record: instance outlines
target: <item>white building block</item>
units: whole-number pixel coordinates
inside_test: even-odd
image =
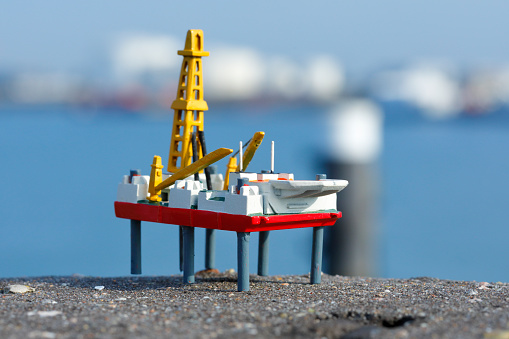
[[[198,209],[203,210],[233,214],[245,215],[263,214],[263,199],[259,192],[258,187],[252,186],[243,186],[240,190],[240,194],[232,193],[225,191],[200,191],[198,197]]]
[[[203,189],[203,185],[201,182],[192,180],[179,180],[175,183],[174,187],[169,190],[168,203],[168,207],[181,208],[192,208],[192,206],[198,206],[198,193]]]
[[[122,182],[118,185],[117,192],[117,201],[135,203],[140,200],[144,200],[147,198],[148,190],[149,176],[133,176],[132,183],[128,183],[129,179],[128,180],[129,176],[124,176]]]
[[[198,195],[198,209],[203,210],[218,212],[224,212],[225,208],[225,196],[230,194],[229,192],[221,190],[215,190],[211,191],[200,191]]]
[[[232,194],[230,193],[225,196],[225,207],[224,212],[231,214],[249,215],[258,214],[263,214],[263,197],[259,193],[259,188],[255,186],[244,186],[240,188],[240,194]]]

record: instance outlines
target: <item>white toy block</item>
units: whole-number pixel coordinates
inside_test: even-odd
[[[258,187],[252,186],[243,186],[240,190],[240,194],[232,193],[225,191],[200,191],[198,197],[198,208],[201,210],[205,210],[217,212],[222,212],[232,214],[246,215],[261,214],[263,213],[263,197],[259,193]]]
[[[122,182],[118,185],[117,194],[117,201],[135,203],[140,200],[144,200],[147,198],[148,190],[148,185],[150,178],[147,176],[133,176],[132,183],[128,183],[130,177],[128,176],[124,176]],[[126,177],[127,177],[127,184],[126,181]]]
[[[117,199],[115,200],[122,202],[137,203],[138,199],[138,186],[136,185],[120,183],[118,186],[117,191]]]
[[[169,190],[168,203],[169,207],[190,209],[190,208],[198,206],[198,193],[203,189],[203,185],[199,181],[189,180],[179,180],[175,183],[174,187]]]
[[[212,191],[200,191],[198,195],[198,207],[200,210],[204,210],[218,212],[224,212],[225,206],[225,196],[230,193],[226,191],[220,190],[214,190]]]
[[[240,190],[239,194],[227,194],[225,197],[225,207],[224,212],[231,214],[249,215],[258,214],[263,214],[263,197],[259,193],[258,187],[254,186],[242,186]]]

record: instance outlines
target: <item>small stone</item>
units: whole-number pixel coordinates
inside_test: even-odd
[[[289,283],[283,283],[280,285],[285,286],[289,286]]]
[[[490,283],[486,282],[482,282],[478,285],[481,285],[478,288],[478,289],[483,290],[485,290],[493,287]]]
[[[38,315],[43,318],[46,317],[51,317],[56,316],[62,314],[62,312],[60,311],[32,311],[27,313],[28,316]]]
[[[99,290],[99,291],[104,289],[106,287],[102,286],[95,286],[94,289]]]
[[[53,300],[47,299],[42,300],[42,303],[45,304],[57,304],[57,302]]]
[[[29,333],[28,337],[31,338],[37,338],[52,339],[56,338],[56,334],[52,332],[46,331],[33,331]]]
[[[34,289],[28,286],[24,285],[9,285],[5,287],[3,291],[4,294],[11,293],[15,294],[20,293],[22,294],[23,293],[33,292],[35,290]]]
[[[225,274],[234,274],[237,272],[232,268],[228,269],[225,271]]]

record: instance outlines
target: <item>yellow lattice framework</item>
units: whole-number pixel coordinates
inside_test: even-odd
[[[202,58],[210,53],[203,50],[203,30],[188,30],[184,50],[178,51],[178,54],[184,57],[180,73],[177,95],[171,107],[174,111],[173,128],[171,140],[167,172],[174,173],[192,163],[192,154],[191,137],[193,132],[203,131],[203,121],[204,111],[208,110],[208,106],[203,97],[202,66]],[[199,146],[199,159],[203,156]]]

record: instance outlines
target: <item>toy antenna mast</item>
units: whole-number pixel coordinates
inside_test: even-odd
[[[242,172],[243,168],[243,144],[241,140],[239,143],[239,158],[240,162],[239,169],[240,167],[239,172]]]
[[[192,156],[191,138],[193,132],[203,131],[203,112],[209,109],[206,102],[203,98],[202,63],[201,58],[209,55],[209,53],[203,50],[203,30],[188,30],[184,50],[178,51],[178,54],[184,57],[181,68],[176,99],[173,102],[171,107],[174,111],[173,127],[168,161],[167,172],[174,173],[191,164]],[[198,147],[199,153],[198,158],[202,157],[201,147]]]
[[[274,141],[272,141],[271,144],[271,173],[274,173]]]

